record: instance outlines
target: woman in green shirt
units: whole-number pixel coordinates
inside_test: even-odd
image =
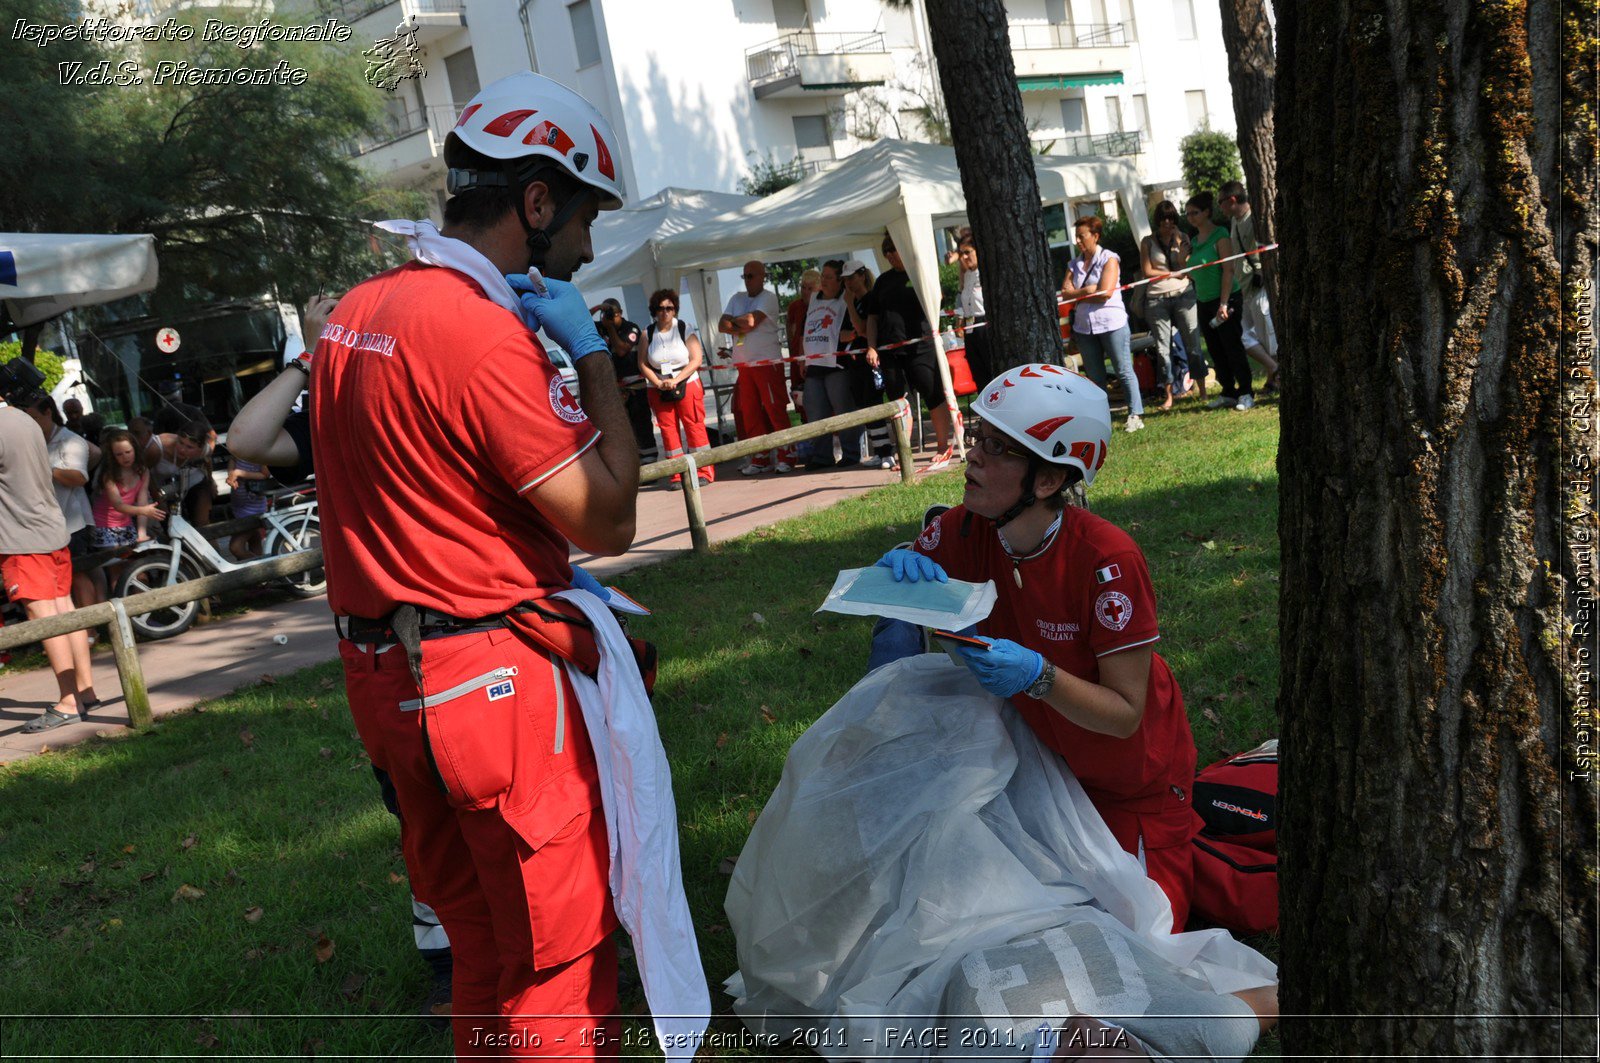
[[[1190,274],[1194,279],[1202,332],[1222,389],[1222,395],[1207,404],[1212,409],[1228,406],[1240,411],[1250,410],[1254,404],[1251,368],[1242,341],[1242,297],[1237,287],[1233,265],[1226,263],[1216,267],[1196,270]],[[1214,200],[1212,194],[1203,192],[1190,199],[1186,206],[1187,220],[1197,229],[1188,263],[1191,268],[1230,257],[1235,253],[1227,231],[1216,225],[1213,219]]]

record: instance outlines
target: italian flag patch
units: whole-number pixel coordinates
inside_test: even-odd
[[[1113,564],[1095,570],[1095,577],[1097,584],[1103,584],[1121,577],[1120,566]]]

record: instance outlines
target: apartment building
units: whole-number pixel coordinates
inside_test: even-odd
[[[609,116],[622,142],[622,181],[630,197],[645,197],[668,185],[733,192],[757,160],[798,161],[808,168],[824,167],[883,135],[926,140],[942,109],[922,0],[900,9],[871,0],[615,0],[308,0],[354,26],[358,37],[376,41],[394,37],[402,23],[414,28],[421,76],[402,82],[385,96],[389,114],[385,127],[351,147],[372,172],[400,185],[430,188],[443,203],[443,139],[460,108],[483,84],[530,67],[577,89]],[[1208,0],[1007,0],[1017,77],[1036,150],[1059,156],[1130,156],[1153,191],[1181,185],[1178,141],[1202,123],[1232,133],[1234,123],[1218,9]]]

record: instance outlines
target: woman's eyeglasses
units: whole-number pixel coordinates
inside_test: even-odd
[[[677,306],[673,304],[667,304],[663,303],[658,305],[652,309],[652,314],[657,314],[666,311],[676,311]]]
[[[988,456],[995,457],[1010,455],[1025,458],[1029,456],[1029,452],[1015,446],[1005,437],[998,435],[983,435],[976,437],[975,443]]]

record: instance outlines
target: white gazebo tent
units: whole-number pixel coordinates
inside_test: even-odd
[[[663,240],[691,230],[713,218],[756,202],[754,197],[736,194],[668,187],[621,210],[602,213],[591,230],[595,256],[593,262],[583,267],[577,278],[587,292],[639,283],[646,291],[677,286],[678,272],[660,266],[656,259]]]
[[[967,207],[953,148],[889,139],[861,151],[832,168],[660,242],[655,251],[656,267],[672,275],[694,272],[698,282],[690,287],[699,321],[715,321],[723,304],[715,271],[751,259],[778,260],[807,257],[854,248],[878,248],[885,230],[891,235],[925,309],[935,321],[941,298],[934,229],[966,222]],[[1113,194],[1138,240],[1150,232],[1139,174],[1127,160],[1111,158],[1069,159],[1035,156],[1041,203],[1045,206]],[[949,395],[948,366],[939,358]]]

